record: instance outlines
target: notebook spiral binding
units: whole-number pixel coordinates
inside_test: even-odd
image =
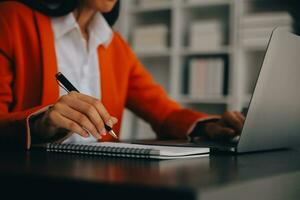
[[[47,151],[50,152],[68,153],[75,154],[85,154],[89,155],[106,156],[114,157],[139,158],[150,158],[151,153],[151,149],[139,148],[133,148],[117,147],[101,146],[91,145],[69,144],[51,143],[47,144]]]

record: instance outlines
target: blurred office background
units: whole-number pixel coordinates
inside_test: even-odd
[[[275,26],[298,34],[300,28],[299,3],[295,0],[123,0],[121,16],[116,28],[130,44],[142,62],[157,82],[161,84],[172,98],[184,106],[201,111],[216,114],[220,114],[227,110],[247,111],[248,106],[263,59],[270,35]],[[126,110],[122,127],[122,139],[147,139],[156,137],[151,127]]]

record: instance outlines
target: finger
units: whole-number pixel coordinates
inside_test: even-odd
[[[222,117],[225,122],[226,123],[233,128],[238,132],[240,132],[242,129],[243,123],[239,120],[240,119],[236,117],[235,114],[234,114],[231,112],[226,112]]]
[[[57,111],[53,111],[49,113],[49,117],[51,121],[51,123],[55,126],[60,128],[70,130],[68,131],[74,132],[82,136],[83,137],[89,137],[89,133],[81,127],[75,122],[63,116],[58,112]]]
[[[234,112],[233,112],[236,116],[241,122],[242,123],[244,123],[245,119],[245,118],[240,112],[236,111]]]
[[[113,124],[116,124],[118,121],[118,119],[114,117],[111,117],[111,119],[113,122]]]
[[[103,133],[105,132],[104,123],[101,117],[94,106],[85,102],[78,98],[78,93],[76,94],[72,93],[74,94],[69,93],[71,94],[62,99],[63,103],[68,105],[69,106],[73,109],[76,110],[81,113],[86,115],[97,129],[98,133],[104,134]]]
[[[218,123],[209,123],[206,128],[206,131],[209,137],[213,139],[221,139],[226,138],[233,137],[237,134],[236,133],[233,129],[219,125]]]
[[[108,112],[104,106],[101,102],[99,102],[101,101],[95,98],[84,94],[81,94],[77,97],[80,99],[94,106],[97,110],[101,116],[106,121],[108,121],[111,117]]]
[[[97,99],[93,97],[87,96],[89,95],[80,94],[78,97],[82,100],[94,106],[98,112],[105,123],[111,127],[115,124],[114,121],[111,116],[108,112],[104,105]]]
[[[59,111],[61,115],[71,120],[76,122],[78,124],[84,129],[90,133],[97,139],[101,139],[101,136],[97,129],[87,116],[73,109],[67,105],[65,104],[61,104],[57,103],[55,106],[58,111]]]

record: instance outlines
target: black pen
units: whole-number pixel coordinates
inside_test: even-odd
[[[79,93],[79,92],[71,83],[61,72],[59,72],[55,75],[56,79],[61,87],[69,93],[72,91],[75,91]],[[115,138],[118,139],[117,135],[114,132],[112,128],[112,127],[109,126],[104,123],[105,128],[108,133]]]

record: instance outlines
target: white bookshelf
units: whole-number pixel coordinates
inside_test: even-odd
[[[146,6],[139,4],[139,0],[127,0],[122,2],[122,12],[117,28],[126,40],[132,43],[132,32],[136,26],[142,25],[161,24],[167,25],[169,30],[168,39],[168,45],[166,49],[154,50],[136,51],[136,53],[146,67],[152,74],[155,80],[162,84],[172,98],[184,106],[210,113],[221,113],[227,110],[241,110],[248,106],[260,67],[266,47],[263,45],[255,45],[250,47],[246,47],[241,44],[240,30],[242,26],[241,22],[246,15],[265,12],[284,11],[290,9],[292,0],[182,0],[161,0],[160,3],[150,4]],[[183,93],[185,81],[184,71],[188,60],[194,57],[208,57],[220,56],[226,59],[228,66],[228,77],[227,88],[228,94],[219,96],[195,98]],[[208,19],[213,19],[220,20],[225,27],[224,32],[224,44],[219,48],[213,50],[209,49],[196,50],[189,47],[189,27],[193,21]],[[154,136],[149,127],[136,119],[133,115],[126,112],[124,125],[122,131],[126,138],[150,138]]]

